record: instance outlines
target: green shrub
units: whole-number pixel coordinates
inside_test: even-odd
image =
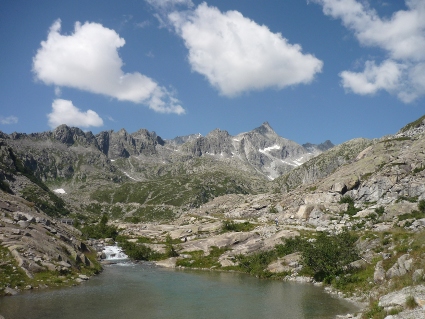
[[[339,202],[341,204],[347,203],[350,204],[354,204],[354,201],[350,196],[346,195],[347,196],[342,196]]]
[[[378,301],[373,301],[375,302],[372,302],[369,308],[369,310],[364,313],[363,314],[362,318],[367,319],[384,319],[386,316],[386,312],[383,307],[380,307],[378,303]]]
[[[398,203],[402,201],[407,201],[409,202],[414,203],[418,201],[418,197],[417,196],[415,197],[400,196],[396,201],[396,203]]]
[[[118,236],[116,239],[118,243],[122,249],[128,257],[134,260],[143,260],[145,261],[162,259],[162,255],[154,251],[150,248],[143,244],[129,242],[126,237],[122,236]]]
[[[421,167],[416,167],[415,170],[414,168],[412,172],[414,175],[418,173],[423,171],[425,168],[425,166],[421,165]]]
[[[226,252],[227,248],[220,248],[213,246],[210,249],[209,253],[206,257],[203,251],[197,251],[189,252],[190,257],[182,259],[177,260],[176,265],[189,268],[210,268],[214,267],[218,268],[222,266],[220,264],[217,259],[224,253]]]
[[[379,206],[381,207],[375,208],[375,213],[379,215],[377,216],[380,216],[384,214],[385,212],[385,210],[383,206]]]
[[[173,245],[173,241],[170,235],[168,234],[167,233],[166,240],[166,251],[165,255],[168,257],[175,257],[179,256],[179,255],[175,249]]]
[[[269,211],[269,213],[273,214],[277,214],[278,212],[278,211],[275,206],[270,206]]]
[[[275,249],[278,257],[282,257],[296,252],[301,252],[306,244],[307,243],[305,239],[303,239],[299,236],[296,236],[298,237],[284,239],[284,243],[283,244],[279,244],[275,246]]]
[[[425,212],[417,211],[418,210],[414,210],[410,213],[407,213],[399,215],[398,218],[399,221],[403,221],[409,219],[420,219],[425,218]]]
[[[302,250],[302,264],[310,270],[316,280],[330,282],[334,277],[342,274],[346,271],[349,264],[354,261],[359,259],[359,255],[355,246],[356,239],[358,238],[347,231],[343,231],[342,233],[335,235],[329,235],[323,232],[319,233],[315,241],[309,242],[307,241]]]
[[[420,212],[425,213],[425,200],[420,200],[418,203],[418,208]]]
[[[107,215],[103,213],[103,215],[98,223],[94,225],[89,225],[82,227],[81,231],[84,238],[92,238],[96,239],[107,238],[112,238],[115,240],[118,235],[118,231],[116,227],[117,226],[107,225],[108,219]]]
[[[9,183],[5,180],[1,180],[0,183],[0,189],[3,190],[3,191],[8,193],[13,194],[12,189],[11,191]]]
[[[260,278],[267,278],[272,275],[268,270],[267,272],[267,267],[271,262],[277,258],[275,250],[270,250],[272,251],[268,251],[258,252],[253,254],[247,255],[239,255],[235,257],[239,265],[240,270],[256,276]]]
[[[222,222],[222,232],[247,232],[253,230],[255,227],[255,225],[250,223],[251,222],[237,223],[236,223],[232,220],[226,220]]]

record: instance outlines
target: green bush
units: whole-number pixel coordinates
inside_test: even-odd
[[[126,237],[122,236],[118,236],[116,239],[119,245],[128,257],[134,260],[143,260],[145,261],[162,259],[162,255],[154,251],[150,248],[143,244],[129,242]]]
[[[417,196],[415,197],[400,196],[396,201],[396,203],[398,203],[402,201],[407,201],[409,202],[414,203],[418,201],[418,197]]]
[[[278,257],[282,257],[296,252],[301,252],[306,244],[307,243],[305,239],[303,239],[299,236],[297,236],[297,237],[284,239],[284,243],[283,244],[279,244],[275,246],[275,249]]]
[[[375,213],[379,216],[383,215],[385,212],[385,210],[383,206],[379,206],[381,207],[375,208]]]
[[[401,221],[409,219],[420,219],[425,218],[425,212],[417,211],[418,210],[414,210],[410,213],[402,214],[398,216],[398,220]]]
[[[275,206],[271,206],[269,209],[269,213],[273,214],[277,214],[278,212],[277,208]]]
[[[190,257],[182,259],[177,260],[176,265],[185,267],[190,268],[209,268],[214,267],[218,268],[222,266],[219,264],[218,259],[228,248],[220,248],[213,246],[210,249],[209,253],[206,257],[203,251],[197,251],[189,252]]]
[[[1,180],[0,183],[0,189],[3,190],[3,191],[8,193],[13,194],[12,189],[11,191],[10,186],[8,182],[4,180]]]
[[[363,314],[362,318],[367,319],[384,319],[386,316],[386,312],[383,307],[380,307],[377,300],[371,303],[371,304],[368,311],[367,311]]]
[[[165,252],[166,257],[175,257],[179,256],[179,255],[175,249],[173,245],[173,241],[170,235],[168,234],[167,233],[166,240],[166,254]]]
[[[348,208],[347,209],[344,213],[350,215],[348,216],[353,216],[362,209],[355,208],[354,204],[354,200],[349,196],[346,195],[346,196],[341,197],[340,201],[338,202],[341,204],[347,203],[348,204]]]
[[[418,208],[420,212],[425,213],[425,200],[420,200],[418,203]]]
[[[271,262],[277,258],[275,250],[265,251],[252,254],[248,255],[240,255],[236,256],[236,260],[238,261],[240,270],[256,276],[262,278],[267,278],[272,275],[268,270],[267,272],[267,267]]]
[[[341,204],[347,203],[350,204],[354,204],[354,200],[349,196],[345,195],[347,196],[342,196],[339,202]]]
[[[84,238],[92,238],[96,239],[107,238],[112,238],[115,240],[118,235],[118,231],[116,227],[117,226],[107,225],[108,219],[107,215],[103,213],[103,215],[98,223],[94,225],[89,225],[82,227],[81,231]]]
[[[231,220],[227,220],[222,222],[222,232],[247,232],[253,230],[255,227],[255,225],[250,223],[250,222],[239,223],[235,223],[235,222]]]
[[[356,239],[358,238],[347,231],[343,231],[342,233],[335,235],[329,235],[323,232],[319,233],[315,241],[311,242],[307,241],[302,250],[302,263],[313,275],[316,280],[323,281],[330,283],[333,278],[346,272],[349,264],[354,261],[359,259],[359,255],[355,246]]]

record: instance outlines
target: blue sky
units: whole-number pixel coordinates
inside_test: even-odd
[[[0,129],[4,132],[39,132],[49,130],[62,123],[96,132],[125,128],[130,133],[144,127],[166,139],[193,133],[206,134],[217,127],[233,135],[251,130],[267,120],[279,135],[301,143],[320,143],[328,139],[337,144],[358,137],[373,138],[395,133],[401,127],[425,114],[425,0],[368,0],[284,0],[212,0],[205,2],[195,0],[59,1],[29,1],[3,0],[0,4],[0,106]]]

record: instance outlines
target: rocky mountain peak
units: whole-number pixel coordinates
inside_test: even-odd
[[[95,136],[90,132],[86,133],[77,127],[70,127],[65,124],[62,124],[53,130],[52,134],[53,138],[69,146],[73,145],[76,143],[86,146],[94,145],[98,149],[98,145]],[[31,135],[31,137],[42,137],[46,135],[46,133],[40,133],[42,134]]]
[[[311,153],[314,154],[323,152],[334,147],[335,146],[330,140],[326,140],[326,141],[320,144],[318,144],[306,143],[302,145],[305,148]]]
[[[226,137],[230,136],[228,132],[225,130],[221,130],[218,128],[215,129],[209,133],[208,133],[206,137],[208,138],[215,137]]]
[[[271,134],[276,134],[275,132],[268,122],[266,121],[259,127],[253,130],[255,132],[263,135],[264,134],[268,134],[273,133]]]
[[[174,146],[178,146],[198,138],[202,137],[203,136],[199,133],[197,134],[192,134],[184,136],[178,136],[173,139],[169,140],[165,140],[166,143]]]

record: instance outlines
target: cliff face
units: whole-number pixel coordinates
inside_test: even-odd
[[[0,253],[2,260],[0,264],[0,280],[1,284],[0,295],[7,294],[14,294],[19,290],[45,287],[47,285],[68,285],[75,284],[79,275],[83,272],[87,274],[93,274],[99,271],[99,265],[96,260],[96,251],[84,244],[81,238],[81,232],[66,223],[72,223],[73,209],[54,193],[39,179],[35,176],[32,167],[39,167],[35,157],[30,157],[32,166],[25,164],[16,154],[14,149],[3,140],[0,144]],[[39,279],[41,275],[50,279],[45,282]],[[72,279],[64,281],[65,275]],[[62,141],[69,141],[69,136]]]

